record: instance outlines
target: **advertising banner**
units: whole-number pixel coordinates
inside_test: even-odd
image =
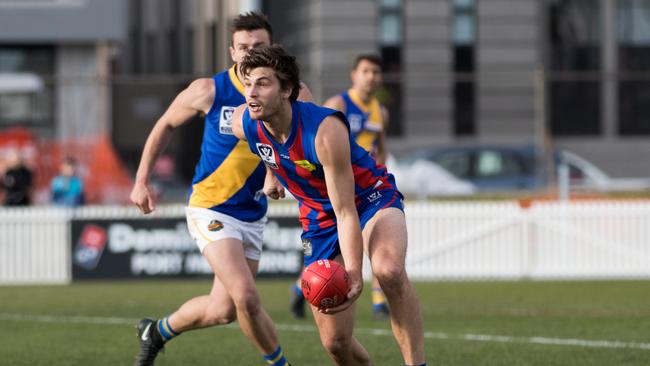
[[[74,279],[102,279],[209,276],[212,272],[207,262],[203,257],[188,232],[185,218],[155,218],[153,219],[106,219],[72,220],[71,225],[72,274]],[[297,218],[278,217],[269,219],[264,231],[264,247],[259,269],[259,276],[295,276],[300,272],[302,265],[302,256],[300,235],[301,231]]]

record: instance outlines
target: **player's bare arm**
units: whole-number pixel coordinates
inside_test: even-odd
[[[338,232],[341,252],[350,281],[350,289],[347,300],[342,304],[334,308],[326,309],[326,313],[335,313],[343,310],[350,306],[359,296],[363,288],[362,271],[363,242],[359,219],[355,204],[354,179],[351,163],[349,136],[346,126],[336,117],[330,116],[323,121],[316,135],[315,144],[316,153],[323,167],[328,194],[337,218]]]
[[[303,82],[301,82],[300,85],[300,89],[299,94],[297,98],[299,101],[308,102],[314,102],[314,98],[310,90],[307,85]]]
[[[263,188],[263,193],[269,198],[276,200],[280,199],[285,197],[285,190],[277,178],[269,167],[266,167],[266,173],[265,180]]]
[[[340,95],[335,95],[326,100],[323,106],[329,108],[334,109],[340,111],[345,114],[346,112],[345,103],[343,99]]]
[[[379,137],[377,141],[377,148],[375,157],[378,164],[385,165],[387,156],[386,137],[386,131],[388,127],[389,119],[389,113],[387,109],[382,105],[381,110],[383,124],[381,132],[379,133]]]
[[[210,78],[202,78],[194,81],[176,97],[162,116],[158,119],[148,137],[143,150],[141,160],[136,175],[134,186],[130,195],[131,201],[145,214],[152,212],[155,208],[155,202],[149,184],[150,175],[156,160],[169,143],[174,129],[188,122],[199,113],[207,113],[211,107],[215,92],[214,81]]]

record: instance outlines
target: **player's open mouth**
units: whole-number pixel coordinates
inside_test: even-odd
[[[257,103],[248,103],[249,110],[255,112],[259,112],[261,109],[261,105]]]

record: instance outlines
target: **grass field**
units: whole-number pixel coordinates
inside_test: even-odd
[[[428,365],[650,365],[650,281],[593,282],[463,282],[417,283],[416,288],[423,304]],[[0,287],[0,365],[130,365],[137,351],[134,324],[141,316],[164,316],[191,296],[208,291],[210,284],[207,280],[187,281],[87,282],[66,286],[26,287]],[[189,332],[168,344],[166,352],[160,356],[157,365],[263,365],[260,356],[235,325]],[[311,318],[301,321],[292,319],[287,310],[289,280],[259,280],[263,301],[277,325],[285,353],[294,365],[331,365],[322,349]],[[372,319],[369,309],[369,291],[365,291],[358,307],[356,334],[369,351],[376,365],[402,365],[402,360],[387,322]]]

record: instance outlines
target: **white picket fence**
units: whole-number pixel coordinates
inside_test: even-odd
[[[411,278],[419,280],[446,279],[458,280],[471,279],[577,279],[650,278],[650,202],[616,201],[601,202],[537,203],[529,208],[522,208],[516,202],[444,203],[407,203],[406,216],[409,235],[409,247],[407,257],[407,270]],[[74,217],[86,219],[103,218],[132,218],[141,217],[136,208],[96,206],[73,210],[39,207],[0,210],[0,284],[67,283],[71,281],[69,222]],[[183,217],[184,211],[181,205],[158,207],[156,217]],[[294,205],[271,205],[269,216],[296,216],[297,211]]]

